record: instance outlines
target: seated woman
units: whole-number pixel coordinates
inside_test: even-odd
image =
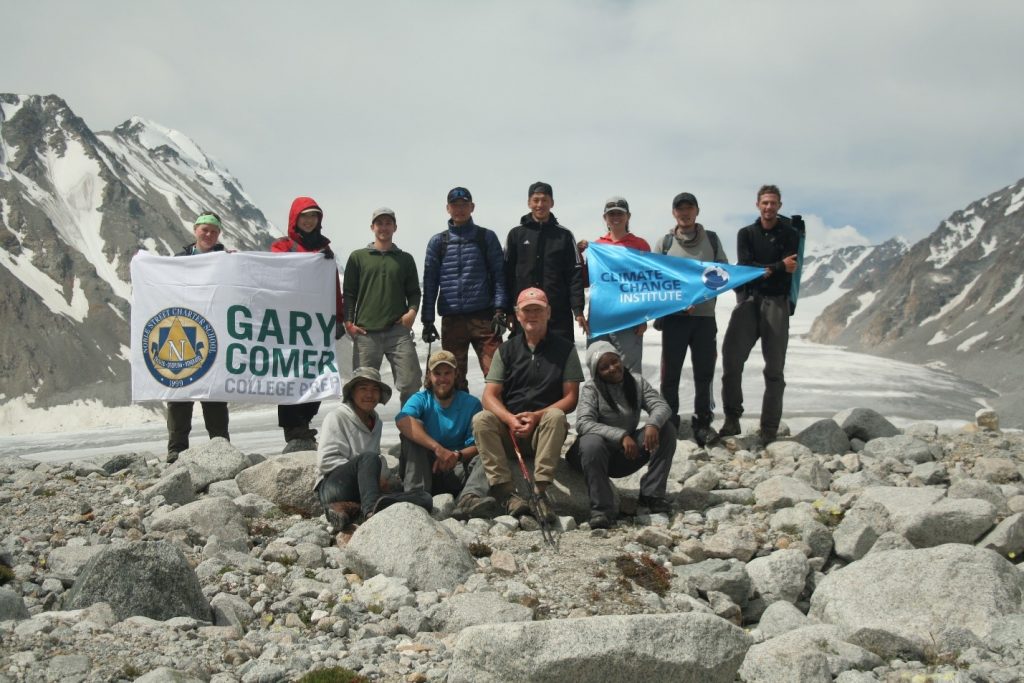
[[[641,480],[639,505],[657,513],[670,513],[671,507],[665,496],[667,482],[676,446],[675,428],[669,419],[671,411],[666,401],[644,378],[625,372],[620,354],[610,342],[599,341],[588,347],[587,360],[592,379],[582,387],[577,412],[576,431],[579,437],[566,456],[570,465],[583,472],[587,482],[591,504],[591,528],[609,528],[617,517],[610,477],[623,477],[632,474],[645,465],[649,466]],[[642,409],[649,415],[642,429],[638,429]]]
[[[382,467],[381,446],[382,423],[375,410],[376,406],[388,402],[393,390],[381,381],[379,371],[373,368],[360,367],[342,388],[343,403],[324,419],[318,451],[318,465],[319,475],[315,487],[326,516],[335,533],[339,532],[361,513],[367,518],[373,512],[380,496]]]

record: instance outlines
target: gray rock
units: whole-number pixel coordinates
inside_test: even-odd
[[[102,550],[103,546],[62,546],[51,549],[47,557],[47,566],[50,571],[60,576],[71,578],[77,577],[80,572],[93,557]]]
[[[781,476],[774,476],[758,484],[754,490],[755,499],[758,506],[771,510],[792,506],[799,502],[813,502],[822,496],[819,492],[810,487],[807,483],[791,477]]]
[[[726,594],[736,603],[742,607],[747,601],[752,589],[751,580],[745,569],[744,564],[735,560],[708,559],[694,564],[676,566],[673,570],[677,578],[683,585],[683,592],[694,590],[703,592],[716,591]]]
[[[865,455],[883,460],[890,458],[905,462],[921,463],[930,461],[934,459],[931,449],[927,443],[915,437],[906,434],[889,437],[880,437],[867,442],[863,451]]]
[[[137,614],[162,621],[177,616],[187,616],[206,621],[212,620],[210,607],[202,592],[198,578],[179,549],[170,543],[138,541],[123,545],[105,546],[83,569],[80,576],[66,596],[66,603],[70,609],[80,609],[98,602],[107,602],[120,620]]]
[[[92,663],[89,657],[85,655],[55,655],[49,659],[47,666],[47,672],[49,680],[64,681],[83,681],[92,668]]]
[[[221,496],[229,498],[233,500],[243,495],[234,479],[219,481],[211,483],[207,490],[207,494],[211,496]]]
[[[704,553],[706,557],[724,559],[735,558],[745,562],[751,559],[760,547],[756,535],[752,529],[744,526],[722,528],[714,534],[705,538],[703,542]]]
[[[975,424],[983,430],[992,431],[999,431],[999,417],[995,410],[988,408],[983,408],[976,411],[975,418]]]
[[[1012,657],[1020,663],[1024,663],[1024,627],[1024,613],[1000,617],[993,622],[991,632],[985,643],[986,646],[1006,656]]]
[[[170,531],[179,529],[197,533],[203,539],[216,535],[223,544],[230,545],[241,551],[247,551],[249,547],[249,534],[247,525],[241,512],[234,503],[226,498],[217,496],[204,498],[188,504],[170,512],[154,515],[150,520],[151,529],[155,531]]]
[[[243,516],[250,519],[264,517],[279,512],[277,506],[271,501],[259,495],[250,493],[232,497],[232,502],[236,505]],[[238,488],[234,481],[229,482]],[[222,484],[225,482],[217,482],[217,484]]]
[[[791,631],[751,647],[739,672],[743,681],[760,681],[813,683],[811,682],[831,683],[834,676],[844,671],[856,669],[872,669],[886,664],[881,658],[862,648],[844,641],[840,637],[838,628],[825,625],[811,625]]]
[[[913,544],[898,532],[889,531],[880,535],[871,548],[868,554],[874,553],[885,552],[892,550],[910,550],[915,549]]]
[[[989,501],[1000,512],[1007,510],[1007,500],[1000,487],[990,482],[968,478],[959,478],[950,485],[947,492],[947,497],[951,499],[976,498]]]
[[[809,569],[807,558],[802,551],[792,549],[775,550],[771,555],[756,558],[747,563],[746,570],[750,578],[755,594],[759,594],[767,605],[782,600],[794,604],[804,590]]]
[[[332,545],[334,540],[332,535],[327,531],[323,524],[317,521],[309,520],[304,520],[294,524],[286,529],[281,535],[284,537],[293,539],[299,543],[310,543],[322,547],[326,547]]]
[[[404,606],[412,606],[416,604],[415,596],[409,588],[406,579],[378,574],[361,583],[355,588],[354,595],[357,601],[368,607],[378,606],[382,609],[394,612]]]
[[[888,514],[881,505],[873,505],[865,504],[848,511],[841,522],[834,530],[832,534],[836,554],[841,558],[848,561],[858,560],[866,555],[874,545],[878,538],[890,528]]]
[[[165,666],[161,666],[140,677],[135,679],[135,683],[202,683],[202,679],[197,679],[186,672],[173,669]]]
[[[455,507],[455,499],[453,495],[449,493],[445,493],[433,496],[433,504],[432,516],[439,521],[450,517]]]
[[[110,475],[128,468],[137,467],[146,468],[145,456],[137,453],[118,453],[94,458],[93,462],[101,468],[106,474]]]
[[[811,620],[793,604],[786,601],[777,601],[767,606],[762,614],[757,627],[765,637],[770,639],[782,634],[811,624]]]
[[[0,621],[11,620],[19,620],[28,619],[30,615],[21,596],[8,588],[0,587]]]
[[[843,455],[850,450],[850,442],[846,432],[831,417],[814,422],[799,433],[794,439],[798,443],[802,444],[815,453]]]
[[[951,625],[968,630],[983,641],[992,632],[995,622],[1003,616],[1021,613],[1024,590],[1024,573],[992,551],[959,544],[948,544],[933,548],[875,553],[827,575],[812,595],[810,616],[840,627],[844,639],[886,658],[912,656],[918,659],[936,648],[956,647],[955,639],[947,630]]]
[[[799,465],[793,476],[797,479],[805,482],[814,489],[820,491],[825,491],[829,489],[832,475],[816,458],[809,459]]]
[[[972,477],[998,484],[1007,483],[1019,480],[1021,476],[1017,463],[1008,458],[998,457],[979,457],[974,460],[974,466],[972,472]]]
[[[448,683],[511,683],[515,682],[548,683],[608,680],[612,671],[616,680],[732,683],[751,641],[742,630],[715,616],[691,612],[678,614],[611,616],[476,626],[463,630],[455,643],[452,664],[448,674]]]
[[[187,469],[191,477],[195,492],[203,492],[214,482],[233,479],[237,474],[251,465],[250,459],[226,440],[219,436],[198,446],[194,446],[182,452],[178,461],[177,467]]]
[[[995,509],[989,502],[978,499],[943,499],[929,506],[893,518],[893,530],[898,532],[919,548],[933,547],[945,543],[959,543],[972,544],[993,526],[996,515]]]
[[[903,430],[903,434],[923,439],[933,439],[937,437],[938,433],[938,427],[936,424],[927,422],[921,422],[908,425]]]
[[[446,527],[431,518],[425,510],[407,503],[401,503],[390,507],[376,514],[358,528],[347,546],[358,569],[364,576],[380,573],[406,578],[414,590],[452,589],[476,569],[476,563],[465,547]]]
[[[882,478],[872,471],[864,470],[852,473],[844,474],[832,479],[830,489],[842,495],[859,492],[872,487],[882,486],[886,483]]]
[[[944,484],[948,479],[948,473],[946,467],[942,463],[934,462],[927,462],[916,465],[909,476],[908,481],[913,485],[926,486]]]
[[[457,594],[442,603],[432,616],[435,630],[451,633],[455,633],[471,626],[486,624],[532,621],[533,610],[523,605],[508,602],[497,593],[489,592],[465,593]]]
[[[243,633],[256,618],[255,612],[246,600],[232,593],[221,592],[214,596],[210,603],[213,613],[214,624],[218,626],[235,626]]]
[[[260,660],[249,660],[239,671],[245,670],[241,677],[241,683],[282,683],[289,679],[289,673],[287,668],[279,664],[268,661]]]
[[[851,439],[856,438],[866,443],[874,439],[899,435],[901,431],[879,413],[869,408],[851,408],[836,414],[833,418]]]
[[[978,543],[979,547],[991,549],[1005,557],[1012,553],[1017,556],[1024,554],[1024,513],[1016,513],[1006,518],[1000,523]]]
[[[148,501],[158,496],[163,496],[167,504],[182,505],[192,502],[196,499],[194,485],[188,470],[183,468],[176,468],[168,472],[151,486],[141,492],[141,499]]]
[[[720,480],[720,474],[718,470],[715,466],[709,464],[701,467],[697,473],[687,479],[684,483],[684,488],[695,489],[700,491],[709,492],[717,488]]]
[[[766,455],[776,461],[782,461],[791,459],[797,461],[813,455],[812,450],[808,447],[797,441],[776,441],[769,444],[765,447]]]
[[[323,513],[314,491],[317,474],[316,462],[317,458],[316,452],[310,451],[272,457],[264,462],[244,469],[236,475],[235,480],[241,493],[254,493],[271,501],[286,513],[297,511],[310,516],[316,516]]]

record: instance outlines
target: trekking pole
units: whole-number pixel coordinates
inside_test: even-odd
[[[535,483],[527,467],[515,436],[510,427],[509,433],[517,460],[528,489],[528,503],[533,514],[539,524],[542,536],[546,543],[557,550],[558,546],[558,541],[554,534],[551,524],[548,520],[544,510],[541,506],[542,500],[547,509],[553,509],[545,493],[540,493],[536,491]]]

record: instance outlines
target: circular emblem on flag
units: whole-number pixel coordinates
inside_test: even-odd
[[[179,307],[173,307],[162,310],[151,318],[144,326],[141,340],[145,362],[150,374],[163,385],[174,388],[190,385],[199,379],[212,367],[218,348],[216,331],[204,316],[192,310]]]
[[[703,272],[701,276],[703,284],[709,289],[717,291],[727,286],[730,278],[728,272],[724,269],[718,266],[708,266]]]

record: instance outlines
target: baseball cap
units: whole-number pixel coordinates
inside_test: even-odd
[[[471,193],[467,188],[461,187],[455,187],[449,191],[446,202],[451,203],[455,201],[464,200],[469,202],[473,201]]]
[[[393,218],[396,218],[394,210],[386,207],[381,207],[376,209],[372,214],[371,222],[376,220],[379,217],[383,215],[389,215]]]
[[[604,213],[606,214],[612,211],[622,211],[628,213],[630,212],[628,203],[625,198],[618,196],[614,196],[605,201]]]
[[[547,195],[553,197],[553,190],[551,185],[545,182],[537,181],[530,185],[528,193],[528,197],[538,193]]]
[[[548,300],[543,290],[534,287],[523,290],[519,295],[517,299],[516,307],[521,309],[527,306],[534,305],[549,306]]]
[[[305,214],[312,213],[322,214],[322,210],[318,207],[313,206],[305,209],[301,211],[299,215]]]
[[[428,371],[433,371],[438,365],[446,364],[457,369],[457,362],[456,358],[452,352],[445,350],[440,350],[429,357],[427,365]]]
[[[672,205],[673,209],[677,208],[682,204],[691,204],[699,208],[698,202],[696,198],[692,193],[687,192],[683,192],[676,195],[673,200]]]

